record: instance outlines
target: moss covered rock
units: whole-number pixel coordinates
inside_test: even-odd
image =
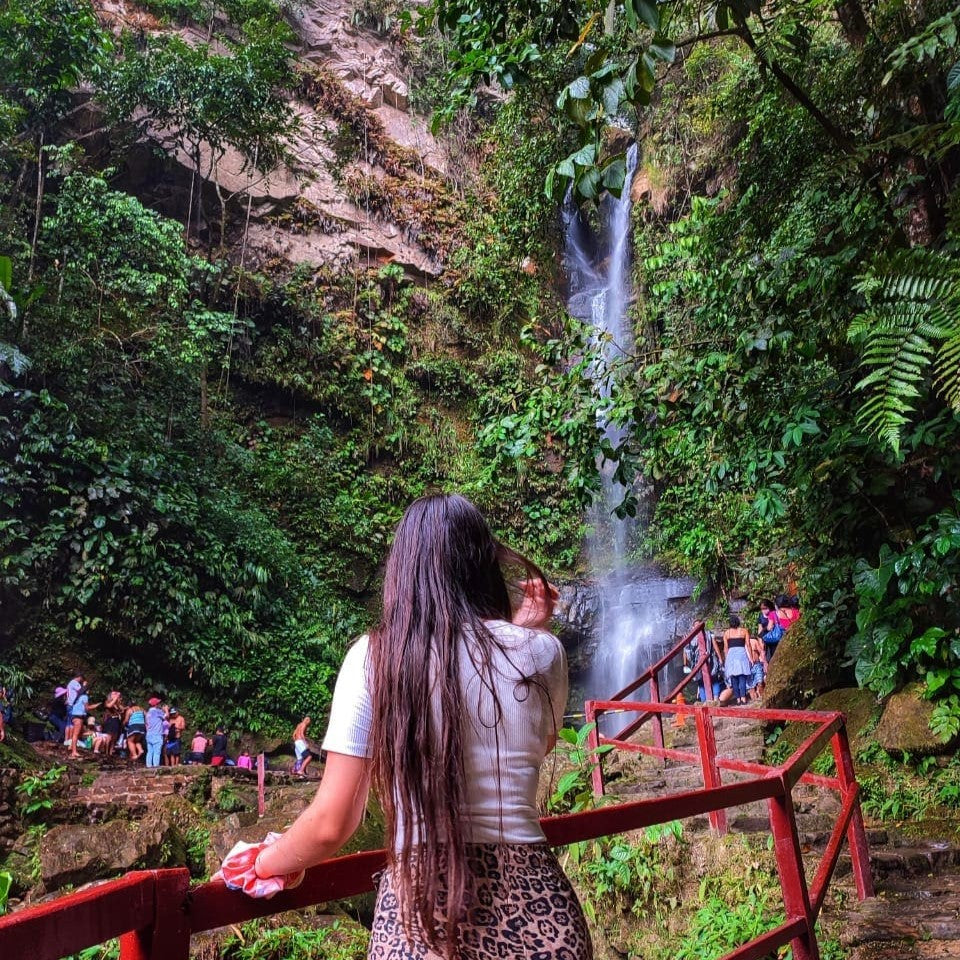
[[[942,743],[930,729],[930,721],[934,706],[932,702],[923,698],[924,686],[918,683],[909,685],[888,699],[874,737],[885,750],[921,754],[934,754],[946,752],[953,748]]]
[[[880,709],[872,692],[855,687],[841,687],[819,695],[808,706],[808,710],[825,712],[842,711],[846,718],[846,727],[854,755],[863,745],[874,720]],[[793,749],[799,746],[812,731],[812,727],[806,724],[791,723],[786,727],[779,741],[787,744]]]
[[[818,695],[836,685],[841,678],[837,676],[835,656],[829,656],[821,650],[815,638],[810,633],[804,620],[800,620],[786,634],[779,644],[776,654],[769,667],[764,699],[767,706],[775,708],[802,708]]]
[[[99,824],[67,824],[50,829],[42,838],[39,845],[39,877],[46,892],[112,876],[137,868],[184,865],[183,835],[198,818],[189,803],[179,796],[168,796],[156,802],[145,816],[136,820],[119,819]]]

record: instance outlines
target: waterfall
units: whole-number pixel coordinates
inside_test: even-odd
[[[625,686],[664,652],[678,633],[689,628],[687,604],[694,585],[689,579],[665,576],[653,563],[637,564],[631,560],[645,529],[649,510],[650,491],[643,486],[625,487],[615,476],[616,464],[604,458],[599,464],[602,488],[588,515],[587,552],[593,572],[597,576],[601,602],[599,640],[588,677],[583,678],[585,696],[603,700]],[[632,292],[630,278],[630,238],[631,184],[637,161],[637,146],[632,144],[627,154],[626,176],[621,197],[606,196],[600,205],[599,237],[593,233],[569,192],[564,204],[565,260],[569,283],[568,311],[592,327],[598,355],[593,377],[600,400],[598,419],[605,438],[615,449],[629,431],[629,425],[619,425],[608,420],[609,404],[618,379],[628,367],[635,343],[627,314]],[[615,510],[631,492],[638,502],[637,518],[615,516]]]

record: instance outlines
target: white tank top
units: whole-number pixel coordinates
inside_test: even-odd
[[[466,641],[461,643],[460,666],[464,684],[464,760],[466,784],[465,836],[476,843],[534,843],[543,841],[536,802],[540,767],[555,733],[560,728],[568,691],[567,663],[563,647],[554,635],[497,620],[486,623],[506,652],[494,651],[493,675],[502,714],[495,723],[494,701],[472,662]],[[366,676],[369,637],[364,635],[348,651],[336,683],[327,733],[322,746],[325,751],[368,758],[372,708]],[[521,677],[537,675],[541,685],[517,685]],[[398,842],[403,835],[404,825],[398,825]]]

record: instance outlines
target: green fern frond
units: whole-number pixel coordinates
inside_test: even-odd
[[[867,302],[866,309],[851,320],[847,338],[862,348],[861,366],[869,371],[854,387],[866,396],[856,418],[859,425],[898,455],[902,432],[916,412],[916,405],[931,385],[955,409],[960,410],[960,267],[954,259],[939,253],[915,248],[879,262],[855,284]]]
[[[936,363],[934,384],[938,391],[955,411],[960,411],[960,326],[959,324],[941,346],[937,356]]]

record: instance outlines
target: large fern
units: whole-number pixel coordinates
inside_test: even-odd
[[[862,348],[862,365],[870,370],[855,386],[867,396],[857,415],[857,423],[898,454],[903,430],[915,415],[917,402],[933,388],[956,410],[960,412],[960,263],[946,254],[919,249],[899,253],[878,263],[859,279],[856,289],[865,297],[867,308],[852,321],[847,334],[850,340]]]

